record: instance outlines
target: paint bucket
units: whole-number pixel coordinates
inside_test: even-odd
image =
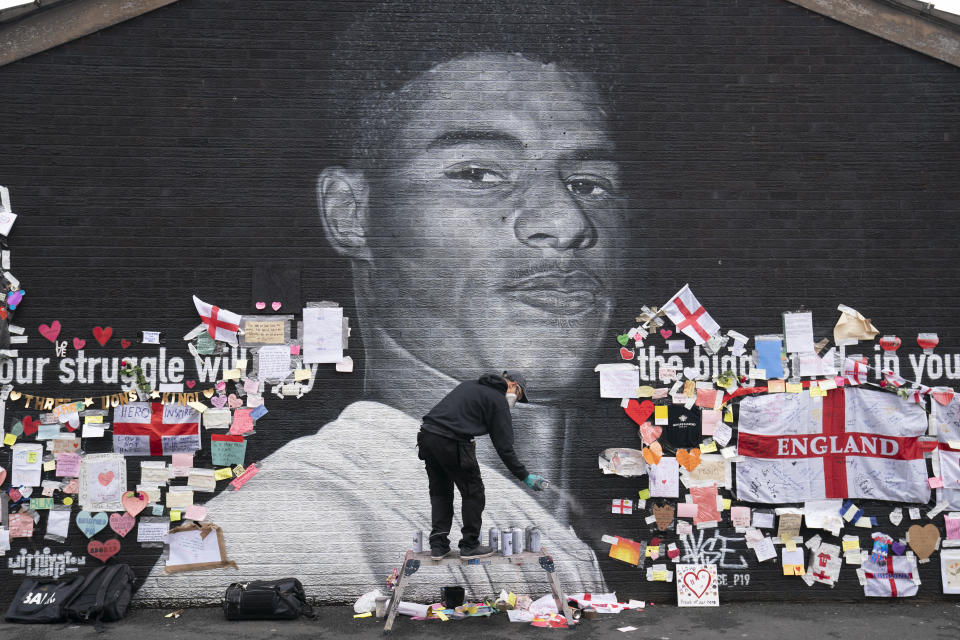
[[[513,555],[514,551],[513,542],[513,538],[510,530],[506,528],[503,532],[501,540],[501,544],[502,554],[505,556],[509,556]]]
[[[375,598],[375,613],[376,617],[381,618],[386,615],[389,604],[391,597],[389,596],[380,596]]]
[[[500,545],[500,539],[501,535],[500,530],[496,527],[490,527],[488,534],[488,544],[492,549],[495,552],[499,551]]]
[[[527,542],[526,547],[529,551],[539,553],[541,550],[541,533],[539,529],[535,527],[531,527],[528,529]]]
[[[524,535],[523,531],[519,528],[513,528],[512,531],[512,536],[514,553],[522,553],[524,549]]]
[[[418,553],[424,551],[424,535],[422,531],[415,531],[413,537],[413,550]]]

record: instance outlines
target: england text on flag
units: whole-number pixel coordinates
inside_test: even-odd
[[[675,324],[677,329],[694,340],[697,345],[703,344],[720,330],[720,327],[706,311],[691,291],[687,283],[683,288],[679,291],[663,306],[663,310],[671,321]]]
[[[926,467],[919,439],[927,429],[926,413],[919,406],[894,394],[860,388],[841,388],[828,391],[826,398],[812,397],[806,392],[799,394],[775,394],[746,398],[740,405],[738,453],[746,459],[737,465],[736,478],[738,499],[763,503],[778,503],[831,498],[864,498],[908,502],[928,502],[930,495]]]

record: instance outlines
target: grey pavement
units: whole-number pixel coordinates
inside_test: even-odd
[[[561,638],[592,639],[598,638],[686,640],[696,638],[814,640],[822,638],[867,639],[957,639],[960,635],[960,601],[933,603],[885,600],[862,603],[732,603],[709,609],[680,609],[673,605],[649,606],[644,610],[601,616],[598,620],[585,621],[572,630],[534,628],[528,624],[510,623],[505,614],[454,621],[415,621],[399,616],[390,638],[470,638],[474,640],[556,637]],[[383,638],[383,621],[375,618],[354,619],[352,606],[320,607],[316,620],[226,622],[220,609],[185,609],[179,618],[164,618],[169,610],[133,609],[123,621],[109,624],[101,634],[91,626],[65,625],[13,625],[0,622],[0,640],[80,639],[117,640],[172,640],[205,638],[284,639]],[[618,627],[635,626],[636,631],[618,632]]]

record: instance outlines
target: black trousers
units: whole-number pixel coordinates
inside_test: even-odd
[[[432,518],[432,528],[430,536],[430,547],[449,548],[449,533],[452,525],[454,504],[454,485],[459,490],[462,502],[461,514],[463,523],[459,545],[461,549],[468,549],[479,545],[482,522],[482,513],[485,506],[485,493],[476,456],[475,443],[459,441],[420,430],[417,439],[420,459],[424,460],[428,476]]]

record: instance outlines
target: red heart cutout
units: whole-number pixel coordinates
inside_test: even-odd
[[[123,349],[126,349],[132,344],[131,341],[125,339],[121,339],[121,345]]]
[[[98,343],[104,347],[111,337],[113,333],[113,329],[110,327],[103,328],[98,326],[93,328],[93,334]]]
[[[98,482],[104,486],[108,486],[114,479],[115,475],[113,471],[109,471],[98,474]]]
[[[109,527],[122,537],[124,537],[132,530],[136,523],[136,518],[126,512],[122,513],[112,513],[109,518]]]
[[[120,541],[116,539],[110,539],[105,542],[101,542],[97,540],[91,540],[88,544],[87,550],[89,554],[105,563],[110,558],[118,553],[121,547]]]
[[[185,382],[186,387],[191,389],[195,387],[197,381],[193,380],[189,380]]]
[[[41,324],[38,329],[41,335],[48,340],[55,343],[62,327],[61,326],[60,322],[55,320],[49,326],[45,324]]]
[[[639,425],[643,425],[654,411],[654,404],[649,400],[645,400],[641,403],[634,399],[630,399],[625,411],[628,416]]]
[[[22,419],[22,424],[24,431],[24,435],[31,435],[35,434],[38,430],[39,425],[41,424],[39,420],[34,420],[31,416],[27,416]]]
[[[672,330],[665,329],[661,329],[659,332],[664,339],[666,339],[670,338],[673,334]]]
[[[0,307],[0,318],[6,320],[8,316],[6,307]]]
[[[621,357],[625,360],[632,360],[635,355],[635,351],[631,349],[624,347],[620,347],[620,353]]]

